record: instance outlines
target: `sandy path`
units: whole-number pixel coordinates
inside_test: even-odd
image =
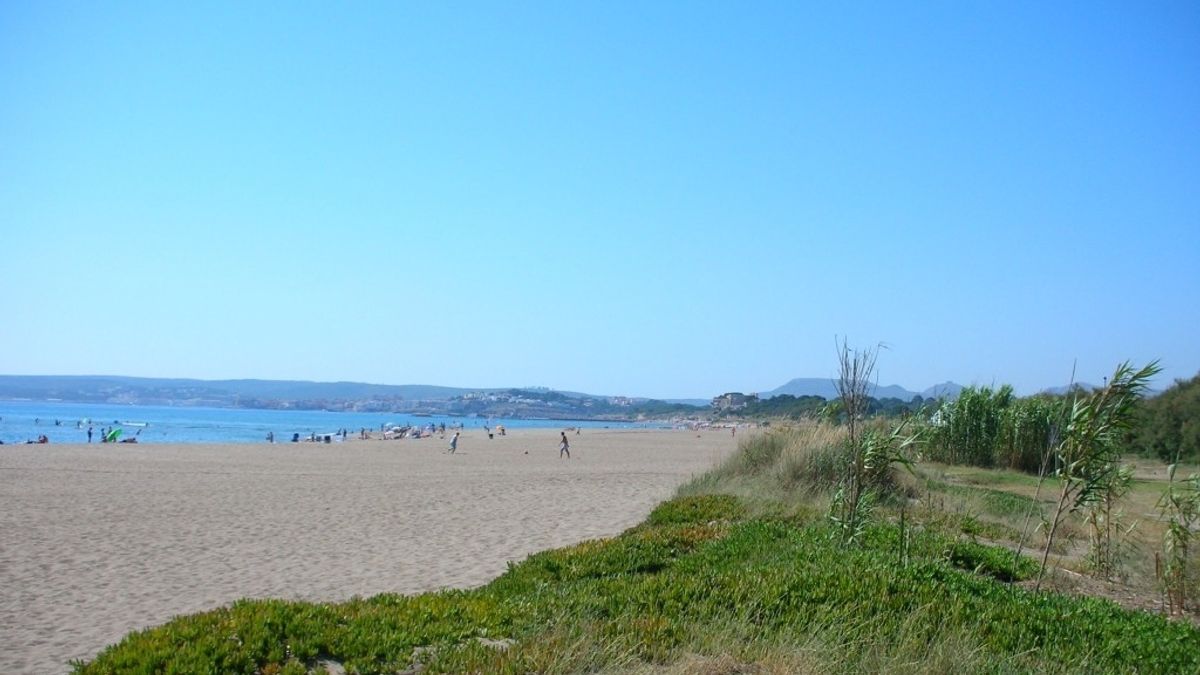
[[[174,615],[210,609],[243,597],[273,597],[331,601],[386,592],[414,593],[444,587],[469,587],[487,582],[532,552],[617,533],[639,521],[682,482],[716,463],[734,448],[733,439],[721,432],[587,430],[571,437],[573,460],[558,460],[557,432],[520,429],[489,441],[480,430],[468,430],[455,456],[444,454],[445,440],[363,441],[341,444],[0,446],[0,673],[62,673],[69,659],[91,657],[132,630],[163,623]]]

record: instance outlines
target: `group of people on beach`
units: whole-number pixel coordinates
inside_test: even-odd
[[[100,429],[99,443],[137,443],[143,427],[148,426],[148,423],[123,423],[118,420],[113,420],[113,426],[107,426]],[[82,431],[86,424],[86,443],[94,443],[96,431],[90,418],[76,420],[74,428]],[[47,444],[51,442],[48,434],[38,434],[36,440],[26,440],[24,444]],[[140,428],[131,436],[120,438],[124,431],[122,427],[126,424],[131,424]],[[64,427],[62,419],[54,419],[52,424],[56,427]],[[40,417],[35,417],[32,422],[36,426],[40,426],[43,421]],[[4,417],[0,417],[1,422]]]
[[[435,434],[444,439],[447,431],[446,423],[436,424],[432,423],[420,426],[406,425],[401,426],[384,423],[380,425],[380,431],[384,440],[391,440],[411,438],[418,439],[430,437]],[[368,440],[372,438],[372,431],[362,427],[359,433],[359,440]],[[461,422],[457,429],[463,429]]]
[[[445,440],[448,429],[446,423],[436,424],[432,423],[420,426],[410,425],[399,426],[386,424],[380,424],[383,439],[426,438],[436,435]],[[76,421],[76,428],[82,430],[86,427],[87,443],[92,443],[99,432],[99,443],[137,443],[141,428],[132,435],[121,438],[123,424],[115,421],[113,426],[97,429],[90,424],[90,418]],[[332,434],[310,434],[293,433],[290,441],[294,443],[305,442],[328,443],[336,439],[348,440],[349,430],[343,428]],[[560,433],[559,457],[571,458],[570,445],[566,433],[573,430],[577,436],[581,430],[577,427],[569,427]],[[452,424],[449,430],[452,434],[446,451],[455,454],[464,427],[462,423]],[[485,425],[483,428],[489,439],[508,434],[504,425]],[[47,435],[39,434],[36,440],[27,440],[23,442],[46,444],[51,441]],[[360,429],[358,436],[364,440],[372,438],[372,431],[364,427]],[[268,431],[264,438],[269,443],[276,443],[275,431]],[[145,427],[148,423],[127,423],[139,427]],[[61,420],[55,419],[54,426],[63,426]],[[34,424],[42,424],[42,418],[34,418]]]
[[[560,459],[564,457],[570,459],[570,445],[565,431],[562,431],[559,447],[560,455]],[[451,438],[446,452],[450,454],[456,454],[460,433],[456,431]],[[488,436],[492,439],[493,435],[489,430]],[[576,428],[576,434],[579,435],[579,430]]]

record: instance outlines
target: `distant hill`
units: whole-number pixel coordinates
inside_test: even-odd
[[[468,389],[427,385],[387,385],[345,382],[324,383],[307,381],[241,380],[207,380],[110,376],[26,376],[0,375],[0,398],[59,399],[68,401],[93,402],[124,398],[170,401],[250,399],[279,400],[359,400],[377,398],[417,400],[446,400],[472,392],[503,391],[499,389]]]
[[[26,376],[0,375],[0,398],[91,403],[221,407],[230,408],[318,410],[370,412],[394,412],[555,419],[635,419],[694,414],[696,408],[638,397],[589,395],[575,392],[556,392],[544,387],[518,388],[462,388],[427,385],[387,385],[346,382],[278,381],[266,380],[207,380],[127,377],[121,376]]]
[[[824,378],[795,378],[775,389],[765,392],[759,392],[760,399],[766,399],[785,394],[798,397],[803,396],[820,396],[826,399],[837,397],[836,387],[832,379]]]
[[[1089,392],[1101,388],[1097,386],[1089,383],[1074,383],[1076,384],[1046,388],[1038,393],[1059,396],[1064,395],[1076,390],[1084,392]]]
[[[943,383],[931,386],[920,393],[923,398],[930,399],[944,398],[950,400],[956,399],[964,388],[963,386],[953,382],[948,381]]]
[[[838,396],[834,380],[827,378],[796,378],[773,390],[759,393],[760,398],[769,398],[785,394],[795,396],[820,396],[828,400]],[[928,388],[920,392],[912,391],[898,385],[879,386],[874,388],[871,395],[877,399],[892,398],[908,401],[919,394],[923,398],[955,398],[964,387],[952,382],[946,382]]]
[[[571,391],[553,391],[544,387],[502,388],[467,388],[430,385],[392,385],[351,382],[324,382],[256,379],[210,380],[89,375],[73,376],[42,376],[0,375],[0,399],[58,400],[85,403],[92,402],[263,408],[290,407],[313,409],[403,410],[416,408],[436,411],[470,394],[500,394],[517,390],[527,392],[535,398],[552,393],[575,401],[574,407],[595,407],[595,400],[624,399],[619,405],[655,410],[658,403],[709,408],[710,399],[673,399],[663,402],[641,397],[601,396]],[[819,396],[828,400],[838,397],[833,380],[825,378],[797,378],[772,391],[760,393],[762,399],[788,394],[796,397]],[[919,394],[897,385],[876,387],[872,393],[876,399],[895,398],[907,402]],[[918,392],[923,398],[956,397],[963,387],[951,381]]]

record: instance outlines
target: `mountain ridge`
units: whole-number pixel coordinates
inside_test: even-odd
[[[795,396],[820,396],[828,400],[838,397],[835,380],[831,378],[794,378],[781,386],[767,392],[758,393],[761,400],[785,394]],[[915,396],[926,398],[956,398],[964,386],[948,381],[917,391],[909,390],[899,385],[875,386],[869,394],[877,399],[892,398],[909,401]]]

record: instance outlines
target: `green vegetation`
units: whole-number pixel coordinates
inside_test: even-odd
[[[1193,552],[1194,531],[1200,520],[1200,474],[1192,474],[1185,480],[1177,483],[1175,477],[1177,466],[1173,464],[1168,469],[1169,483],[1157,505],[1167,524],[1163,537],[1162,576],[1164,590],[1170,613],[1181,612],[1200,601],[1200,591],[1197,587],[1197,581],[1200,577],[1200,566]]]
[[[1093,392],[1076,386],[1063,396],[1041,395],[1025,398],[1014,397],[1011,387],[1005,385],[997,389],[971,387],[964,389],[956,400],[944,403],[932,416],[925,457],[934,461],[988,467],[999,466],[1037,473],[1047,452],[1059,442],[1075,401],[1086,400]],[[1190,380],[1176,382],[1164,393],[1136,402],[1137,409],[1120,441],[1121,449],[1128,454],[1155,457],[1164,461],[1200,463],[1200,374]]]
[[[1073,402],[1068,423],[1059,442],[1053,448],[1060,494],[1051,519],[1038,582],[1040,586],[1057,529],[1065,514],[1086,510],[1092,511],[1092,523],[1098,516],[1107,521],[1115,500],[1128,491],[1131,478],[1119,467],[1121,435],[1131,427],[1135,407],[1148,382],[1160,370],[1155,362],[1136,371],[1127,363],[1119,365],[1107,386]],[[1098,560],[1111,562],[1111,551],[1092,551]],[[1092,543],[1111,549],[1111,534],[1106,542],[1095,538]],[[1114,571],[1106,564],[1096,569],[1107,576]]]
[[[247,600],[134,634],[75,668],[77,673],[320,673],[332,662],[352,673],[441,672],[529,673],[618,672],[1195,672],[1200,669],[1200,631],[1188,624],[1123,609],[1105,600],[1027,591],[1021,582],[1038,574],[1036,561],[978,540],[982,518],[1007,518],[1028,504],[1028,497],[1001,498],[994,489],[948,484],[949,476],[912,478],[905,471],[875,483],[880,507],[863,524],[855,543],[848,545],[824,514],[852,459],[846,429],[813,424],[751,436],[727,463],[681,489],[680,496],[657,507],[642,524],[617,537],[532,555],[483,588],[409,596],[384,595],[337,604]],[[963,513],[977,504],[988,504],[987,512]]]
[[[833,420],[845,420],[840,400],[828,401],[821,396],[811,395],[796,396],[783,394],[769,398],[752,401],[743,408],[718,412],[715,417],[722,418],[755,419],[771,419],[795,421],[824,419]],[[865,415],[887,418],[904,417],[920,414],[930,408],[936,408],[940,401],[934,399],[925,399],[918,395],[907,401],[891,397],[879,398],[867,397]]]
[[[754,400],[743,408],[735,411],[726,411],[719,413],[718,417],[733,417],[757,419],[767,418],[797,420],[820,418],[826,409],[827,402],[824,397],[812,395],[796,396],[784,394],[765,399]]]
[[[1164,392],[1143,402],[1138,423],[1130,435],[1130,443],[1134,452],[1166,461],[1200,463],[1200,374],[1187,381],[1178,380]]]
[[[1005,385],[994,391],[988,388],[967,387],[955,401],[944,403],[932,418],[924,456],[932,461],[988,467],[996,466],[1035,472],[1041,470],[1049,449],[1055,445],[1067,421],[1064,400],[1046,397],[1016,398],[1011,387]]]
[[[1144,577],[1152,564],[1154,580],[1169,613],[1182,612],[1200,602],[1200,565],[1192,543],[1200,501],[1196,480],[1174,481],[1178,462],[1192,458],[1196,449],[1189,439],[1200,427],[1196,416],[1200,411],[1200,379],[1179,383],[1160,397],[1144,400],[1145,384],[1160,370],[1155,362],[1137,370],[1127,363],[1119,366],[1103,388],[1090,390],[1075,387],[1062,397],[1015,398],[1010,387],[965,389],[957,400],[945,404],[927,421],[925,458],[940,462],[984,467],[1003,466],[1037,473],[1036,487],[1026,511],[1016,549],[1023,552],[1031,526],[1039,522],[1043,540],[1042,565],[1045,570],[1051,551],[1062,554],[1073,546],[1074,530],[1065,545],[1054,542],[1068,516],[1079,516],[1069,527],[1086,529],[1087,553],[1076,557],[1077,566],[1102,580],[1126,580],[1140,567]],[[1130,451],[1160,456],[1171,461],[1165,483],[1136,479],[1136,466],[1124,462]],[[1046,478],[1058,483],[1058,499],[1051,504],[1041,504],[1040,495]],[[1132,534],[1139,525],[1162,543],[1158,551]],[[1127,503],[1143,514],[1156,507],[1159,520],[1139,520],[1127,514]],[[1161,492],[1153,506],[1146,503],[1146,493]]]
[[[753,436],[750,441],[741,443],[738,452],[722,465],[680,488],[681,495],[708,494],[736,495],[755,515],[815,513],[824,506],[819,496],[833,493],[842,477],[847,460],[844,429],[816,423],[806,423],[792,427],[780,427],[769,433]]]
[[[885,434],[876,428],[863,429],[871,381],[878,349],[851,350],[844,341],[839,350],[840,376],[836,383],[846,428],[844,471],[830,505],[829,519],[837,527],[843,543],[859,543],[870,520],[877,502],[890,486],[889,479],[893,465],[902,465],[911,468],[911,463],[903,452],[915,441],[915,437],[903,438],[901,432],[904,424]]]

